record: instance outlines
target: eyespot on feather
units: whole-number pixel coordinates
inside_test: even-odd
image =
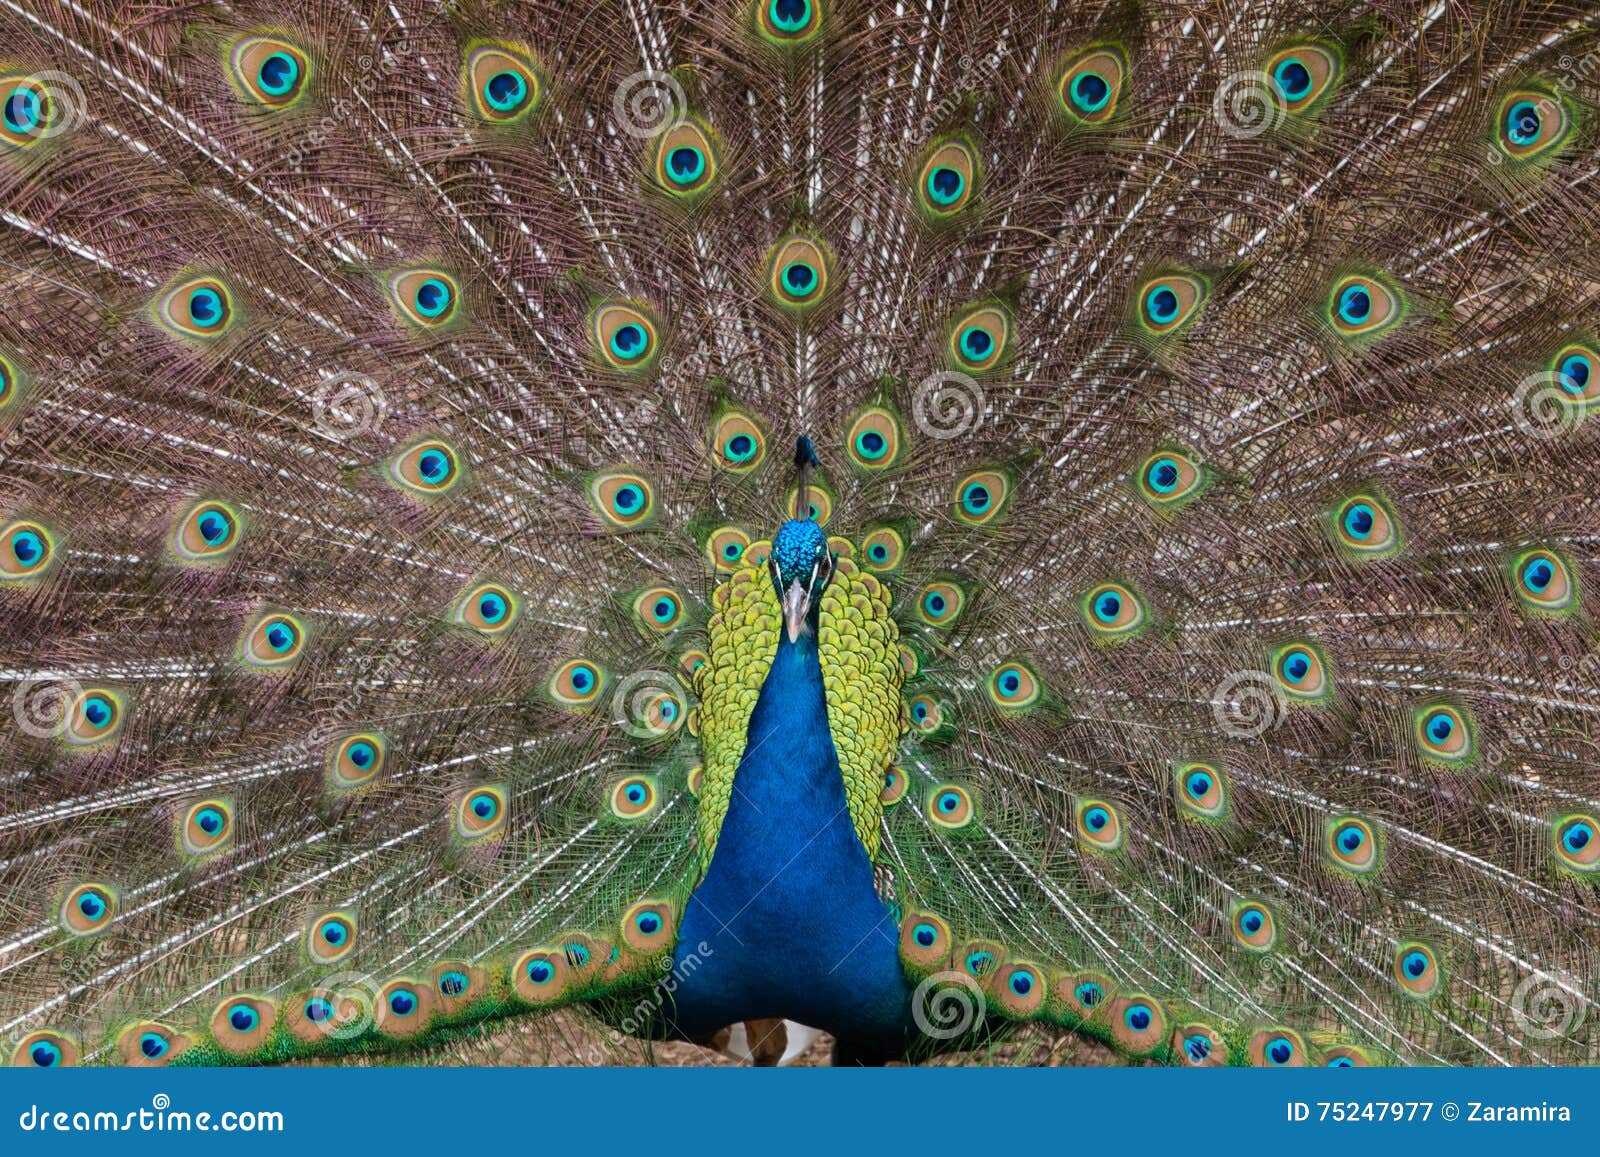
[[[468,47],[463,73],[469,105],[483,120],[495,125],[508,125],[523,121],[538,104],[542,95],[542,84],[526,50],[507,44],[484,42]]]
[[[314,963],[323,965],[335,963],[349,955],[357,944],[357,929],[353,916],[339,912],[330,912],[313,918],[308,924],[305,936],[305,946],[307,954]]]
[[[931,149],[921,169],[917,185],[917,192],[924,210],[935,219],[949,218],[968,206],[975,195],[980,173],[977,157],[972,147],[965,141],[958,138],[948,138]]]
[[[337,789],[349,789],[369,783],[381,772],[386,757],[386,741],[377,733],[359,733],[336,740],[330,748],[328,776],[330,785]]]
[[[608,302],[596,307],[592,315],[591,332],[595,350],[606,365],[623,372],[638,372],[649,368],[655,362],[660,340],[655,322],[639,308],[625,302]]]
[[[310,82],[312,69],[309,57],[302,49],[281,37],[265,35],[240,37],[231,47],[228,56],[228,67],[235,86],[245,97],[269,110],[278,111],[291,107],[304,95]]]
[[[768,288],[773,299],[781,306],[796,310],[804,310],[819,303],[827,293],[831,274],[831,257],[818,242],[802,237],[791,237],[779,242],[773,249],[768,259]]]
[[[79,1062],[82,1053],[76,1040],[64,1033],[46,1029],[32,1032],[22,1038],[12,1053],[11,1062],[12,1067],[49,1068],[75,1067]]]
[[[399,271],[388,278],[387,285],[391,303],[404,322],[416,330],[438,329],[447,326],[457,317],[461,294],[459,285],[455,278],[445,271],[430,266]]]
[[[423,496],[440,495],[452,489],[459,481],[462,475],[461,461],[455,450],[444,442],[436,439],[430,439],[416,444],[396,455],[390,462],[389,471],[391,479],[404,489]]]
[[[284,613],[273,612],[261,616],[247,631],[243,641],[243,658],[248,665],[261,668],[282,668],[294,663],[303,651],[306,635],[304,625],[294,616]]]
[[[231,803],[224,799],[208,798],[190,805],[179,819],[179,847],[184,854],[191,857],[202,857],[224,850],[232,843],[234,835],[234,815]]]
[[[1055,87],[1060,108],[1072,123],[1091,126],[1103,125],[1116,114],[1128,72],[1126,58],[1119,46],[1102,45],[1090,48],[1071,61],[1063,70]]]
[[[63,736],[69,747],[86,748],[109,742],[121,731],[125,718],[125,705],[121,695],[106,687],[87,687],[74,697],[67,710]]]
[[[118,905],[116,891],[97,882],[75,885],[67,894],[60,908],[60,922],[63,930],[76,937],[92,936],[104,932],[116,916]]]
[[[247,1055],[263,1048],[277,1020],[277,1005],[270,999],[247,995],[240,995],[224,1000],[214,1011],[209,1024],[212,1037],[221,1049],[235,1055]]]
[[[117,1049],[123,1065],[130,1067],[164,1067],[183,1054],[192,1042],[189,1037],[178,1032],[170,1026],[153,1021],[142,1021],[129,1025],[118,1034]]]
[[[233,298],[227,286],[217,278],[206,276],[187,280],[168,290],[155,304],[156,320],[169,331],[182,338],[203,341],[214,340],[229,330],[234,322],[235,308]]]

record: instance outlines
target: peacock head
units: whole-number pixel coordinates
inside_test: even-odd
[[[795,519],[785,523],[774,538],[769,567],[782,608],[789,642],[796,642],[802,632],[811,630],[810,615],[812,607],[832,577],[835,561],[829,550],[827,537],[815,521]]]

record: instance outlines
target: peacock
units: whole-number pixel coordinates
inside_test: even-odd
[[[18,1066],[435,1062],[517,1027],[636,1048],[722,1046],[771,1065],[824,1033],[836,1064],[1006,1060],[1015,1039],[1087,1040],[1118,1063],[1261,1066],[1600,1063],[1590,1004],[1600,972],[1600,468],[1593,412],[1600,403],[1600,9],[1563,0],[456,0],[2,1],[0,26],[0,663],[11,709],[0,730],[0,1036]]]

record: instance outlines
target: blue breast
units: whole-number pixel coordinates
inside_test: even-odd
[[[725,1025],[752,1018],[783,1017],[826,1030],[869,1053],[876,1045],[896,1053],[907,1038],[909,992],[898,956],[895,918],[875,892],[872,865],[852,826],[837,756],[828,727],[821,669],[814,636],[781,641],[749,724],[747,746],[735,776],[730,804],[708,871],[686,907],[675,959],[678,979],[672,1007],[677,1029],[691,1039],[703,1039]]]

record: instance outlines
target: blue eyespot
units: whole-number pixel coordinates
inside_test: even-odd
[[[573,689],[581,694],[589,691],[594,685],[596,677],[594,673],[590,668],[581,665],[573,668],[570,675],[570,682]]]
[[[1214,1044],[1209,1037],[1197,1034],[1188,1036],[1184,1040],[1183,1045],[1185,1053],[1196,1063],[1204,1062],[1210,1055]]]
[[[1367,289],[1360,285],[1352,285],[1347,287],[1340,293],[1338,301],[1338,310],[1340,318],[1349,324],[1356,325],[1364,323],[1371,314],[1371,298]]]
[[[1372,506],[1364,503],[1357,503],[1350,506],[1344,516],[1343,523],[1345,531],[1354,539],[1365,540],[1371,533],[1376,520]]]
[[[1313,667],[1310,657],[1304,651],[1294,651],[1284,658],[1282,669],[1287,677],[1293,682],[1298,683],[1304,680]]]
[[[941,793],[938,802],[939,810],[946,813],[954,813],[961,805],[962,801],[960,796],[954,792]]]
[[[554,975],[554,969],[547,960],[535,960],[528,963],[526,971],[528,978],[532,983],[541,985],[550,981]]]
[[[235,1031],[243,1033],[253,1030],[260,1021],[256,1010],[248,1005],[240,1004],[233,1007],[230,1011],[228,1017],[228,1022]]]
[[[924,600],[924,608],[931,617],[939,617],[943,615],[947,606],[947,602],[943,594],[935,591],[928,594]]]
[[[1280,93],[1286,100],[1295,101],[1305,96],[1312,86],[1312,76],[1304,64],[1296,58],[1288,57],[1279,63],[1274,71],[1274,81]]]
[[[1197,771],[1191,773],[1186,779],[1186,789],[1190,795],[1197,799],[1203,798],[1210,792],[1213,782],[1212,778],[1206,773]]]
[[[1136,1032],[1144,1032],[1149,1028],[1152,1022],[1152,1013],[1148,1006],[1141,1004],[1132,1004],[1124,1011],[1124,1021],[1128,1028]]]
[[[442,280],[435,278],[428,278],[417,288],[415,296],[415,305],[418,313],[427,318],[436,318],[443,314],[451,305],[451,290]]]
[[[1589,359],[1583,355],[1575,354],[1564,359],[1560,366],[1559,373],[1563,387],[1567,392],[1580,395],[1585,392],[1591,375],[1591,365]]]
[[[978,976],[984,975],[995,963],[994,955],[986,951],[976,951],[966,956],[965,965],[968,972]]]
[[[924,923],[916,925],[913,931],[913,937],[917,944],[924,948],[931,948],[936,942],[938,938],[938,932],[932,925]]]
[[[450,471],[450,462],[448,456],[438,450],[431,449],[425,451],[419,457],[417,465],[420,472],[428,481],[436,483],[447,477]]]
[[[1532,101],[1519,101],[1512,105],[1506,116],[1506,128],[1508,136],[1512,143],[1519,146],[1531,144],[1539,138],[1542,124],[1538,108]]]
[[[328,1000],[317,996],[307,1000],[304,1009],[304,1015],[307,1020],[316,1024],[324,1023],[332,1018],[334,1014],[334,1008]]]
[[[753,456],[757,448],[757,444],[754,438],[747,434],[737,434],[728,441],[725,448],[726,453],[729,459],[735,462],[744,462]]]
[[[625,792],[626,797],[629,802],[636,805],[640,805],[644,803],[647,797],[647,793],[644,787],[638,784],[630,784]]]
[[[631,514],[642,506],[644,499],[642,491],[637,486],[627,485],[618,489],[613,498],[616,509],[622,514]]]
[[[1554,577],[1554,569],[1548,560],[1543,558],[1534,558],[1525,565],[1523,571],[1523,580],[1530,590],[1537,591],[1543,591],[1550,583]]]
[[[1104,623],[1113,623],[1121,613],[1122,603],[1120,596],[1112,592],[1108,592],[1101,595],[1094,603],[1094,612],[1097,619]]]
[[[1438,712],[1431,716],[1426,723],[1426,731],[1435,743],[1441,744],[1448,740],[1455,729],[1456,724],[1451,716],[1445,712]]]
[[[1349,1057],[1341,1056],[1329,1061],[1326,1067],[1343,1067],[1341,1068],[1355,1067]]]
[[[926,702],[919,701],[912,707],[912,712],[913,718],[919,722],[925,721],[928,714],[928,706]]]
[[[501,112],[508,112],[518,107],[525,99],[528,91],[526,82],[520,73],[514,70],[506,69],[493,74],[485,84],[483,90],[485,99],[490,106]]]
[[[83,704],[81,709],[84,719],[95,728],[102,728],[109,724],[114,717],[111,705],[107,700],[99,696],[91,696]]]
[[[480,599],[478,610],[480,615],[485,622],[492,624],[499,621],[505,615],[507,608],[505,601],[497,595],[487,594]]]
[[[1165,286],[1158,286],[1149,292],[1146,299],[1146,307],[1151,320],[1158,324],[1166,324],[1172,322],[1178,315],[1180,308],[1179,298],[1173,290]]]
[[[647,338],[644,329],[636,323],[628,323],[617,327],[610,340],[610,345],[613,353],[624,359],[633,359],[643,352],[647,342]]]
[[[1015,995],[1025,997],[1030,993],[1034,985],[1034,980],[1030,973],[1019,970],[1012,973],[1009,982],[1009,986]]]
[[[277,653],[283,653],[291,649],[296,641],[296,634],[292,626],[286,622],[279,620],[270,624],[265,633],[267,641],[272,650]]]
[[[1147,481],[1151,489],[1161,494],[1168,494],[1175,490],[1181,477],[1181,473],[1177,463],[1171,458],[1163,457],[1152,463],[1147,472]]]
[[[992,499],[989,488],[980,482],[972,482],[963,490],[962,499],[962,506],[969,514],[980,515],[989,509]]]
[[[1111,90],[1109,83],[1100,74],[1090,71],[1084,71],[1075,77],[1071,85],[1072,99],[1079,109],[1087,113],[1096,112],[1105,105],[1110,96]]]
[[[862,431],[856,438],[856,449],[862,458],[872,461],[882,458],[889,449],[888,441],[881,432],[871,429]]]
[[[1015,695],[1021,687],[1021,678],[1015,671],[1007,671],[999,681],[1000,690],[1008,695]]]
[[[770,0],[769,13],[772,22],[780,31],[793,33],[802,30],[811,20],[811,8],[809,0]]]
[[[35,1066],[43,1068],[53,1067],[61,1061],[62,1057],[61,1051],[57,1045],[47,1041],[38,1041],[31,1046],[29,1056]],[[10,119],[9,109],[6,119]]]
[[[17,561],[25,566],[30,566],[42,556],[44,549],[42,540],[36,533],[29,531],[21,531],[13,535],[11,542],[11,549]]]
[[[480,793],[471,800],[470,806],[472,811],[479,819],[486,820],[492,819],[498,811],[498,803],[493,795],[486,793]]]
[[[6,125],[14,134],[21,135],[26,134],[37,128],[43,119],[43,107],[41,98],[37,92],[29,88],[17,87],[7,99],[4,106],[4,118]]]
[[[376,750],[372,745],[364,741],[360,741],[350,745],[345,754],[350,762],[358,768],[364,769],[373,763],[376,757]]]
[[[262,90],[273,96],[282,96],[292,89],[299,76],[299,65],[291,56],[282,52],[274,52],[265,59],[259,67],[257,80]]]
[[[1366,839],[1365,834],[1358,825],[1348,825],[1340,830],[1337,835],[1338,842],[1341,848],[1348,853],[1352,853],[1359,849]]]
[[[1249,909],[1240,918],[1240,926],[1244,932],[1252,935],[1260,931],[1264,924],[1264,916],[1258,909]]]
[[[979,326],[971,326],[963,330],[960,336],[960,347],[964,356],[970,361],[981,361],[988,357],[994,345],[994,340],[987,330]]]
[[[388,997],[388,1008],[395,1016],[409,1016],[416,1010],[418,1003],[416,995],[408,989],[400,988],[391,992]]]
[[[811,266],[803,262],[793,262],[784,268],[783,277],[786,288],[798,297],[810,293],[817,283],[816,272]]]
[[[468,990],[470,983],[469,978],[464,974],[458,971],[448,971],[441,975],[439,981],[440,992],[447,997],[458,997]]]
[[[1575,854],[1584,850],[1595,839],[1595,833],[1592,827],[1586,823],[1576,822],[1566,829],[1562,837],[1564,847],[1569,851]]]
[[[223,319],[224,309],[221,297],[214,289],[202,288],[194,292],[189,299],[188,310],[191,321],[199,328],[209,328],[216,325]]]
[[[1431,964],[1429,957],[1423,953],[1416,950],[1407,954],[1402,963],[1403,970],[1413,978],[1419,978],[1426,973]]]
[[[1277,1037],[1268,1043],[1265,1052],[1267,1058],[1271,1064],[1279,1066],[1288,1064],[1294,1057],[1294,1043],[1283,1037]]]
[[[1092,831],[1099,831],[1105,828],[1110,820],[1109,812],[1104,807],[1096,806],[1089,809],[1084,816],[1084,825]]]
[[[91,920],[96,920],[106,911],[106,905],[102,898],[93,892],[85,892],[78,900],[78,908],[85,917]]]
[[[328,921],[320,928],[319,933],[325,942],[334,947],[338,947],[346,941],[348,933],[344,925],[338,921]]]
[[[217,809],[207,808],[200,811],[195,818],[196,825],[208,835],[216,835],[225,825],[224,817]]]
[[[643,935],[650,936],[656,934],[662,926],[660,918],[655,912],[641,912],[635,920],[636,927]]]
[[[169,1042],[158,1033],[146,1032],[141,1035],[139,1041],[140,1052],[148,1059],[158,1059],[169,1051]]]
[[[230,532],[231,528],[229,519],[220,511],[213,509],[204,512],[198,521],[198,528],[203,539],[209,544],[214,545],[224,540]]]
[[[1094,1007],[1104,999],[1104,990],[1098,983],[1086,982],[1078,985],[1074,991],[1074,998],[1081,1005],[1085,1007]]]
[[[946,166],[937,166],[930,170],[927,179],[927,190],[930,197],[937,205],[950,205],[959,199],[965,187],[965,178],[959,170]]]

